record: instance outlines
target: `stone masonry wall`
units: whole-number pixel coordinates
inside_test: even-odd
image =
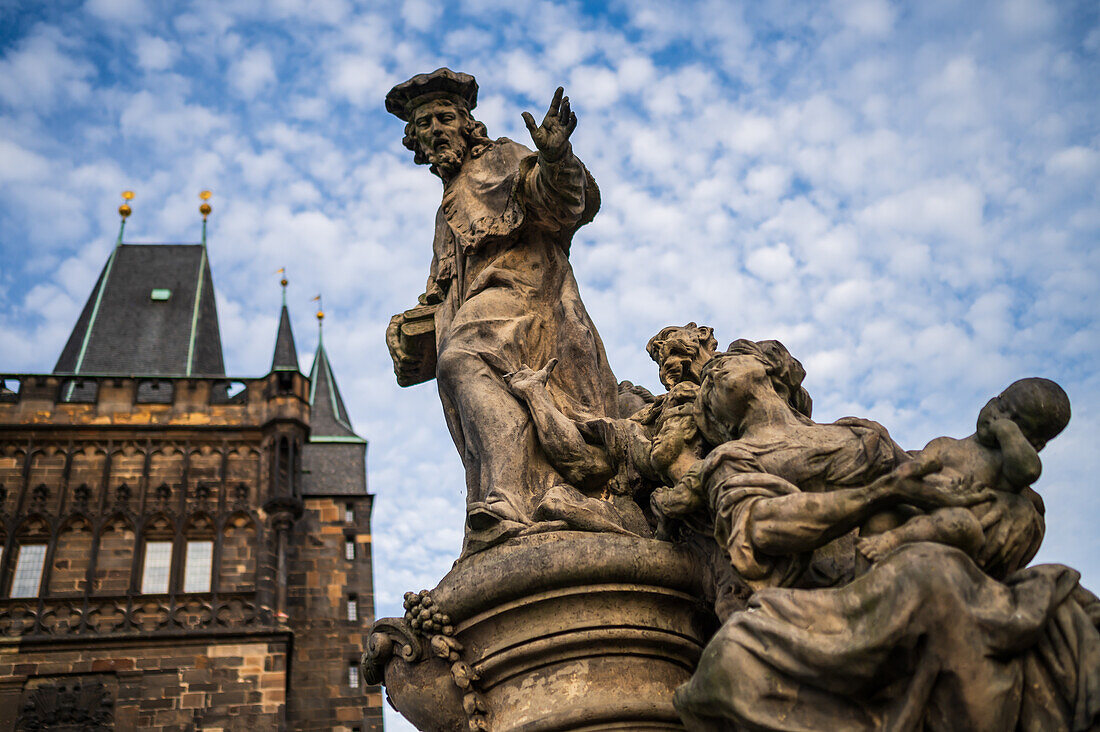
[[[369,529],[372,496],[308,497],[305,501],[305,513],[296,525],[288,579],[288,611],[295,638],[288,720],[290,729],[306,731],[339,730],[346,732],[382,732],[382,697],[380,687],[363,685],[361,678],[358,688],[350,686],[349,667],[357,666],[364,647],[365,634],[373,622],[374,611],[371,578],[371,537]],[[348,601],[355,597],[355,620],[348,620]],[[345,553],[348,539],[354,545],[354,557],[348,560]]]
[[[155,729],[165,732],[260,730],[286,729],[287,641],[285,633],[256,637],[233,637],[218,641],[190,639],[126,642],[89,642],[22,648],[12,645],[0,647],[0,732],[8,732],[28,723],[51,725],[87,723],[92,719],[118,730]]]

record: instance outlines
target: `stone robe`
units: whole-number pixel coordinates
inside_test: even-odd
[[[1078,585],[1079,574],[1064,566],[1048,565],[1018,570],[999,582],[978,568],[965,553],[951,547],[926,542],[901,546],[853,582],[852,545],[840,539],[814,552],[784,556],[767,555],[754,546],[749,529],[757,502],[801,490],[820,491],[869,483],[905,457],[867,422],[839,430],[837,425],[821,426],[808,441],[786,440],[769,443],[742,440],[717,447],[699,470],[714,519],[714,534],[741,580],[754,591],[746,609],[732,614],[707,646],[692,679],[676,691],[675,704],[689,730],[776,730],[806,732],[826,729],[911,731],[1100,730],[1100,601]]]
[[[435,317],[437,358],[436,377],[447,423],[466,470],[468,520],[465,552],[478,549],[509,529],[533,523],[540,502],[551,487],[565,483],[544,458],[529,412],[510,392],[502,376],[525,365],[538,369],[555,356],[560,361],[547,386],[559,410],[575,421],[618,416],[617,387],[597,331],[583,305],[568,257],[573,232],[593,217],[599,206],[599,190],[585,168],[571,152],[551,165],[525,147],[503,137],[464,163],[460,172],[446,184],[436,220],[433,258],[426,299],[440,301]]]

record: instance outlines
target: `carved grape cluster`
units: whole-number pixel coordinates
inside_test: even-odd
[[[483,732],[489,729],[489,708],[477,687],[480,676],[476,669],[462,659],[463,644],[454,637],[455,630],[452,620],[435,602],[427,589],[418,593],[406,592],[404,596],[405,619],[410,629],[429,638],[429,649],[431,654],[449,664],[452,681],[458,688],[462,696],[463,709],[467,717],[467,727],[470,732]]]
[[[420,632],[428,636],[439,634],[450,636],[454,636],[454,627],[450,617],[442,611],[434,602],[428,590],[423,590],[419,593],[406,592],[404,596],[405,619],[412,629]]]

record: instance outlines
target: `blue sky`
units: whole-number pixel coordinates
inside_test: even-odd
[[[722,345],[739,337],[781,339],[804,364],[820,422],[851,414],[878,419],[909,449],[941,434],[968,435],[982,403],[1016,378],[1041,374],[1063,383],[1075,408],[1070,428],[1044,452],[1048,532],[1041,559],[1076,565],[1094,589],[1100,585],[1100,497],[1096,492],[1100,428],[1100,205],[1100,20],[1096,3],[1035,0],[898,3],[889,0],[557,3],[486,0],[356,4],[339,0],[226,0],[193,3],[91,0],[37,4],[0,3],[0,370],[50,371],[117,233],[119,191],[136,191],[127,241],[194,241],[199,237],[198,191],[213,189],[210,247],[228,368],[236,375],[261,374],[270,362],[279,297],[274,269],[287,267],[292,315],[306,370],[316,335],[310,298],[321,290],[328,312],[326,341],[356,428],[370,440],[370,485],[378,496],[374,527],[378,614],[397,613],[401,591],[432,586],[459,552],[463,481],[432,384],[403,390],[394,384],[382,337],[390,314],[411,306],[424,284],[440,184],[400,144],[402,124],[382,110],[383,94],[395,83],[445,64],[477,76],[482,92],[476,114],[497,135],[529,143],[519,112],[541,113],[558,83],[564,85],[580,120],[573,145],[601,185],[604,209],[576,240],[570,256],[618,378],[658,386],[643,345],[661,326],[693,320],[713,326]]]

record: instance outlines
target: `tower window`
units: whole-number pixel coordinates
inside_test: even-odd
[[[172,541],[148,541],[145,546],[144,568],[142,580],[142,594],[164,594],[168,592],[170,573],[172,549]]]
[[[211,584],[212,558],[213,541],[188,541],[186,549],[183,592],[209,592]]]
[[[354,508],[354,504],[350,503],[345,504],[344,519],[345,523],[354,523],[355,519]]]
[[[28,544],[19,548],[11,593],[11,597],[34,597],[38,595],[46,550],[46,544]]]
[[[346,611],[347,621],[358,621],[358,600],[356,595],[352,595],[348,597]]]
[[[352,688],[359,688],[359,671],[358,664],[354,662],[350,662],[348,666],[348,685]]]
[[[353,537],[349,536],[345,538],[345,559],[349,561],[354,560],[356,555],[355,544]]]

